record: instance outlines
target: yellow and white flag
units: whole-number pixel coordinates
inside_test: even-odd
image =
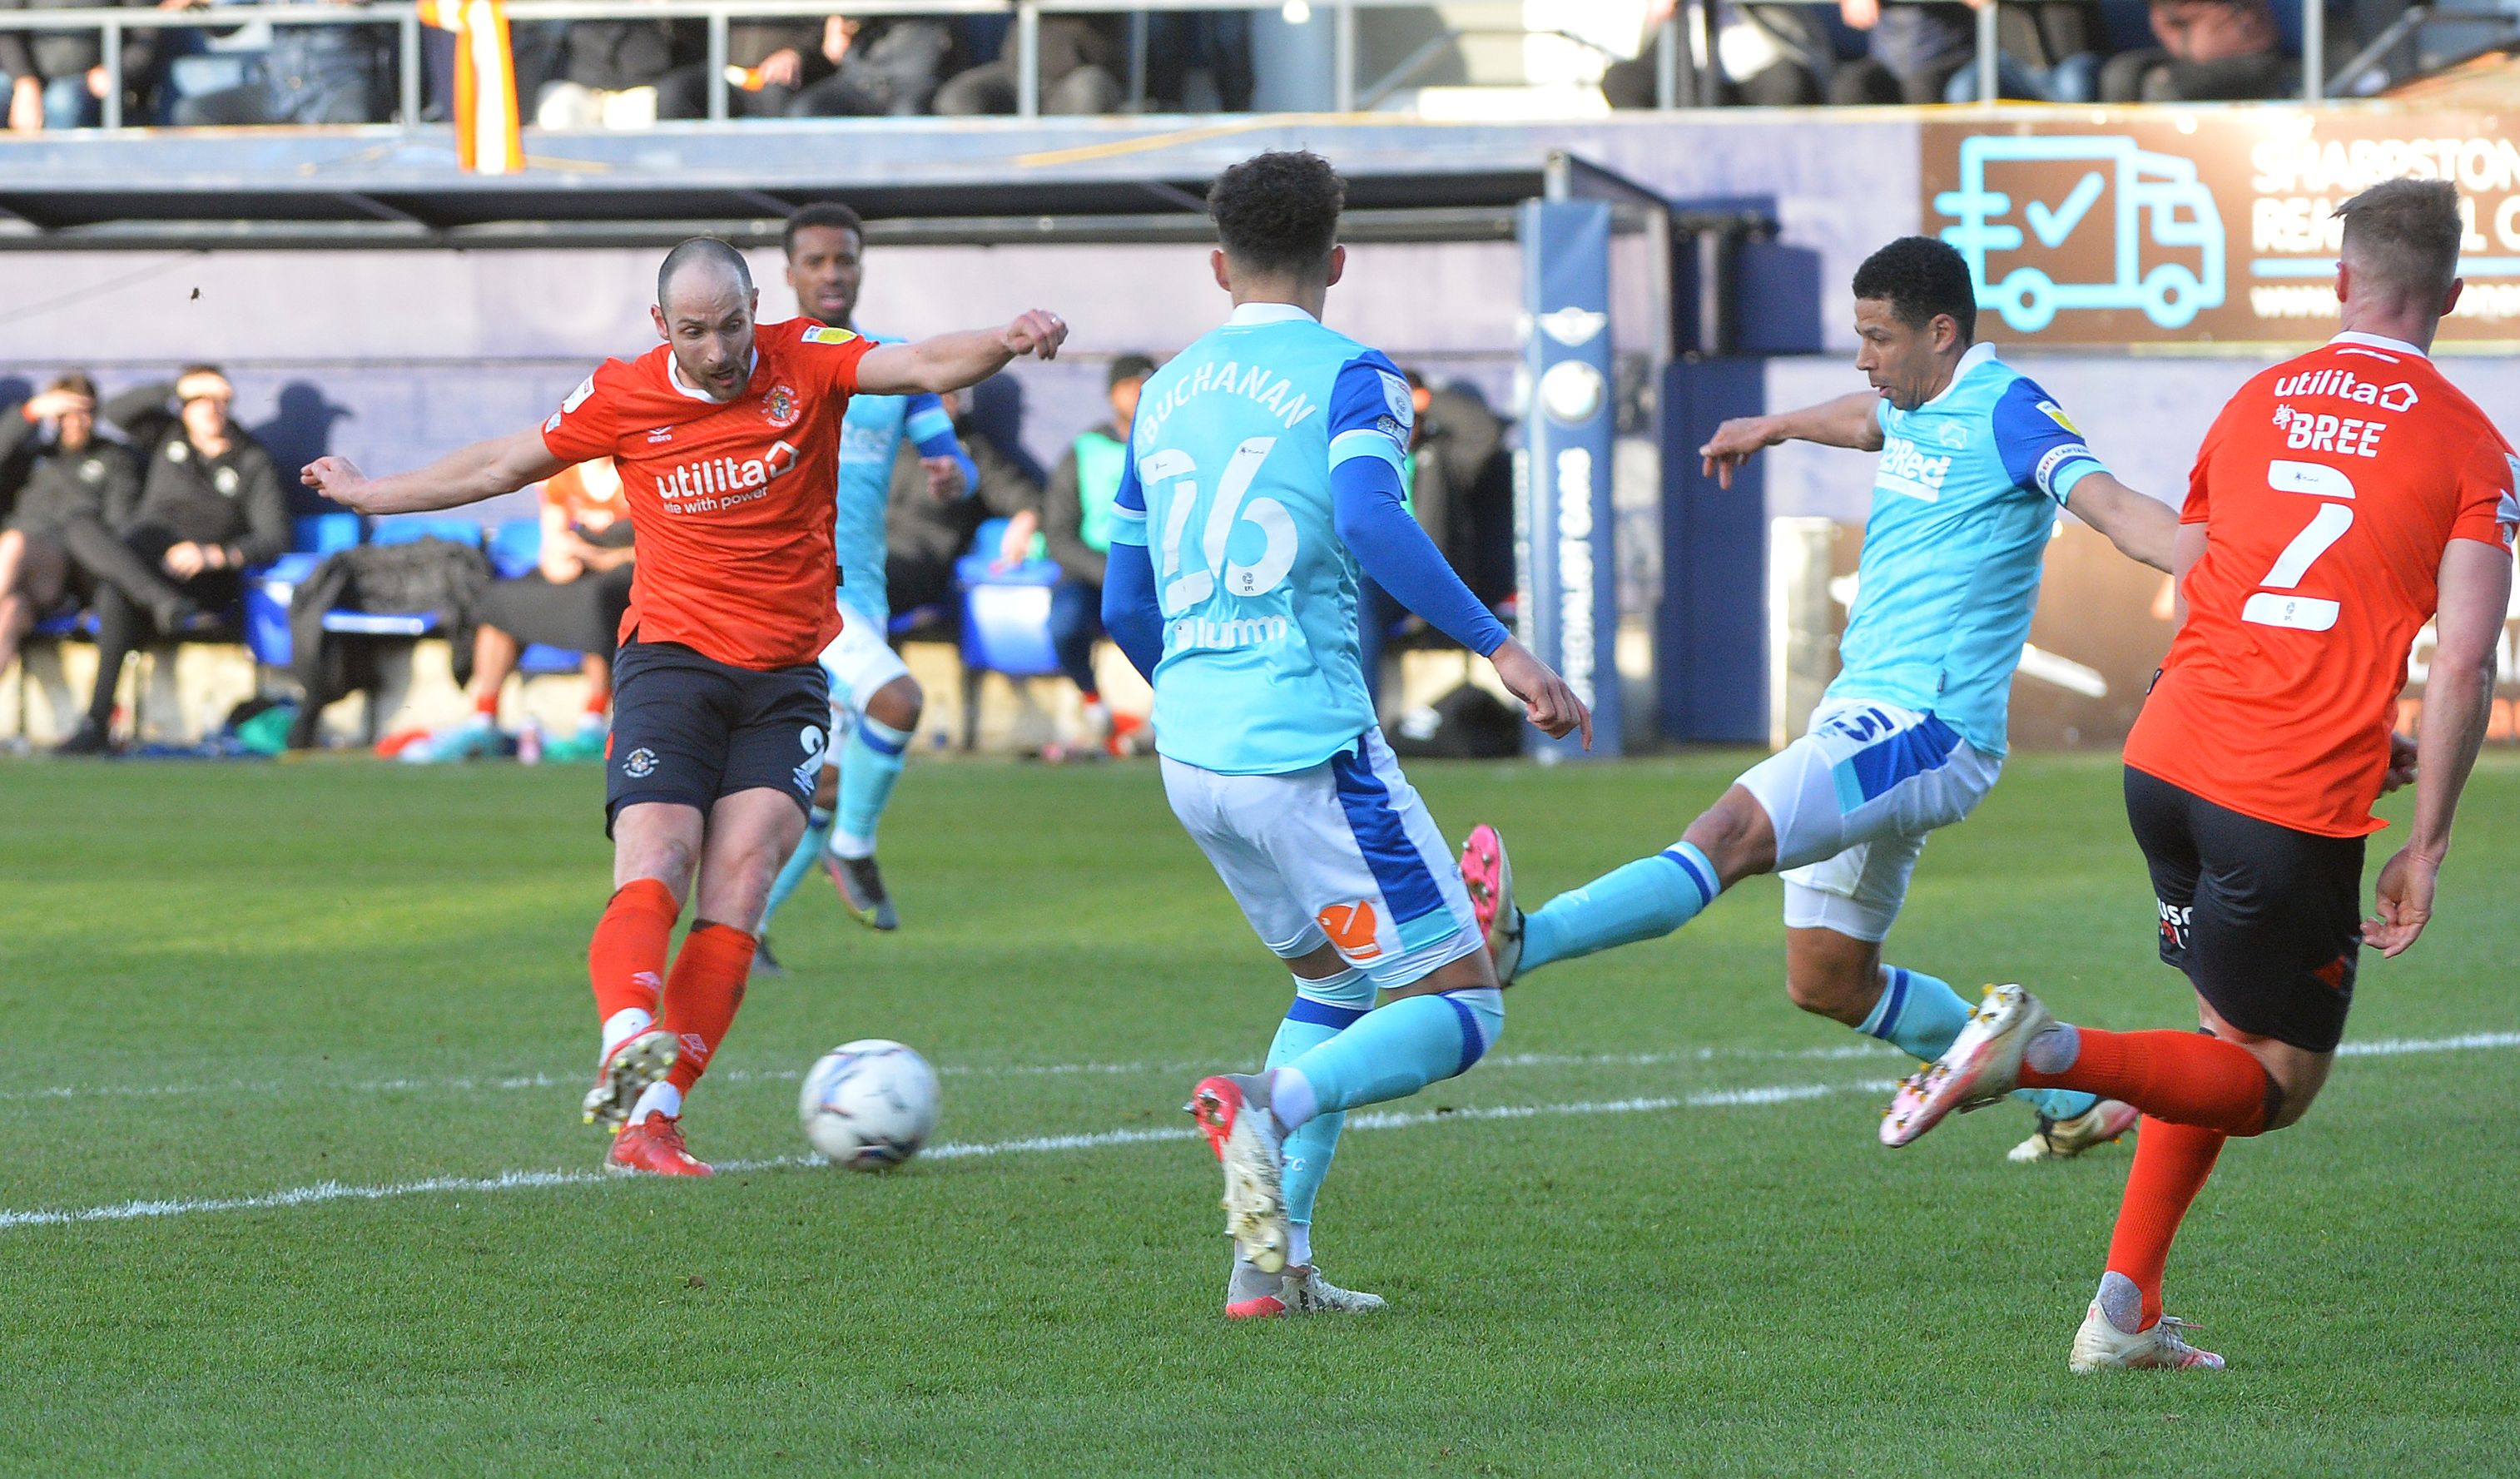
[[[456,34],[455,119],[459,164],[463,170],[489,173],[520,172],[524,167],[516,97],[515,68],[503,0],[420,0],[420,19],[426,23]]]

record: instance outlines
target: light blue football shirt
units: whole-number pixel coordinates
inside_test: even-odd
[[[1912,412],[1900,412],[1883,399],[1877,417],[1885,437],[1864,537],[1857,596],[1839,650],[1844,669],[1827,691],[1828,698],[1870,699],[1937,715],[1982,752],[2005,754],[2009,687],[2030,629],[2046,551],[2062,505],[2081,478],[2105,469],[2056,403],[2031,380],[2000,362],[1991,343],[1968,349],[1943,392]]]
[[[1335,531],[1331,468],[1367,456],[1401,468],[1414,417],[1410,385],[1385,356],[1325,327],[1292,305],[1245,303],[1220,327],[1176,355],[1143,386],[1112,527],[1112,543],[1148,545],[1163,625],[1163,654],[1154,671],[1152,723],[1162,755],[1229,775],[1291,774],[1324,763],[1377,723],[1360,661],[1357,623],[1359,564]]]
[[[919,444],[953,430],[952,419],[937,396],[923,393],[916,396],[854,394],[848,401],[840,430],[836,488],[835,550],[842,582],[838,595],[853,608],[880,626],[890,618],[885,568],[885,523],[893,468],[904,436]],[[900,340],[870,335],[878,343]]]

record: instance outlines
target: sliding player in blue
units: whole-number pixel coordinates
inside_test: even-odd
[[[955,437],[951,417],[936,396],[853,396],[840,430],[835,536],[844,629],[820,657],[831,681],[833,739],[822,768],[804,837],[773,885],[755,957],[755,974],[784,974],[768,948],[768,920],[820,862],[851,916],[874,930],[895,930],[900,920],[875,859],[878,825],[903,769],[904,752],[922,715],[923,694],[888,642],[885,519],[895,458],[905,436],[917,445],[933,492],[948,498],[976,487],[976,471]],[[796,211],[784,230],[788,283],[797,293],[800,313],[833,328],[851,328],[863,279],[863,225],[852,208],[820,202]]]
[[[1375,1311],[1381,1299],[1333,1287],[1313,1267],[1310,1218],[1347,1108],[1405,1097],[1468,1069],[1496,1042],[1504,1019],[1499,985],[1447,842],[1381,738],[1360,664],[1356,603],[1363,575],[1493,664],[1535,724],[1553,736],[1591,728],[1584,706],[1477,602],[1402,507],[1401,468],[1414,417],[1410,384],[1383,355],[1321,326],[1327,293],[1345,266],[1336,236],[1344,184],[1311,153],[1270,153],[1242,161],[1217,179],[1207,202],[1222,244],[1211,265],[1236,305],[1226,323],[1183,350],[1144,385],[1115,507],[1103,605],[1104,627],[1154,688],[1153,725],[1167,797],[1265,943],[1292,971],[1296,995],[1259,1073],[1212,1075],[1196,1085],[1190,1107],[1224,1165],[1229,1231],[1238,1244],[1226,1301],[1231,1318]]]
[[[1932,1061],[1956,1039],[1971,1008],[1948,983],[1920,971],[1883,964],[1882,950],[1928,834],[1966,819],[1995,784],[2005,750],[2008,691],[2030,628],[2046,550],[2061,507],[2092,524],[2133,559],[2168,570],[2177,512],[2119,483],[2049,396],[1972,338],[1976,313],[1972,277],[1959,252],[1941,241],[1913,236],[1890,243],[1863,263],[1853,279],[1860,369],[1874,388],[1795,412],[1724,422],[1701,454],[1728,487],[1732,470],[1765,447],[1793,440],[1880,452],[1839,674],[1801,738],[1745,774],[1665,852],[1627,865],[1526,915],[1514,905],[1509,862],[1493,827],[1473,830],[1462,866],[1504,982],[1554,962],[1673,933],[1742,877],[1774,872],[1784,879],[1787,991],[1794,1004]],[[2134,1127],[2136,1109],[2087,1094],[2037,1090],[2019,1095],[2039,1113],[2038,1131],[2010,1153],[2015,1161],[2072,1157]]]

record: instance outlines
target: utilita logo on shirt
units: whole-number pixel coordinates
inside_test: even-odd
[[[795,470],[797,450],[783,439],[775,442],[762,457],[746,460],[726,457],[705,459],[684,465],[657,476],[657,492],[666,513],[679,515],[715,512],[765,496],[768,484]]]
[[[1874,486],[1929,502],[1936,502],[1953,461],[1951,456],[1929,457],[1905,438],[1890,435],[1885,440]]]
[[[2383,387],[2360,379],[2349,369],[2324,369],[2307,372],[2276,381],[2272,392],[2278,398],[2328,396],[2364,405],[2376,405],[2393,412],[2405,412],[2416,404],[2419,396],[2410,384],[2402,381]]]

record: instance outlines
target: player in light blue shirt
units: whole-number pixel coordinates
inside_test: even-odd
[[[1449,846],[1381,738],[1360,664],[1356,600],[1363,575],[1493,664],[1534,723],[1555,736],[1590,726],[1581,702],[1475,600],[1402,507],[1401,468],[1415,412],[1408,383],[1384,356],[1321,325],[1321,312],[1345,260],[1334,240],[1344,186],[1326,161],[1308,153],[1270,153],[1226,170],[1208,197],[1221,243],[1212,269],[1236,304],[1228,321],[1176,355],[1143,386],[1114,511],[1102,610],[1106,630],[1154,688],[1153,727],[1167,797],[1265,943],[1292,971],[1296,994],[1260,1073],[1212,1075],[1193,1089],[1192,1109],[1225,1166],[1229,1229],[1238,1246],[1226,1300],[1232,1318],[1379,1309],[1381,1299],[1333,1287],[1312,1267],[1311,1212],[1347,1108],[1401,1098],[1470,1068],[1502,1030],[1502,998]]]
[[[1839,652],[1843,665],[1802,738],[1748,772],[1668,850],[1627,865],[1526,915],[1513,905],[1510,868],[1494,828],[1476,829],[1462,862],[1503,980],[1552,963],[1673,932],[1742,877],[1777,871],[1784,880],[1788,994],[1793,1002],[1931,1061],[1951,1043],[1970,1008],[1947,983],[1919,971],[1882,964],[1882,950],[1928,834],[1966,818],[1995,783],[2005,751],[2007,695],[2030,629],[2045,553],[2061,508],[2092,523],[2133,559],[2168,570],[2177,512],[2119,483],[2046,391],[1972,339],[1977,305],[1962,257],[1941,241],[1912,236],[1876,251],[1855,274],[1858,365],[1875,388],[1799,411],[1724,423],[1702,453],[1722,480],[1757,450],[1791,439],[1879,452],[1855,601]],[[2068,1157],[2124,1133],[2138,1116],[2127,1105],[2055,1090],[2023,1093],[2040,1116],[2039,1131],[2012,1153],[2015,1160]]]
[[[976,471],[957,442],[951,416],[936,395],[889,396],[853,395],[843,416],[837,466],[835,538],[839,605],[847,625],[820,657],[831,679],[833,735],[801,843],[773,885],[754,961],[756,974],[783,974],[767,946],[768,920],[820,860],[851,915],[875,930],[897,929],[899,917],[875,859],[878,824],[891,797],[923,707],[923,694],[888,642],[885,519],[895,457],[905,436],[918,447],[933,492],[947,498],[976,487]],[[863,279],[863,228],[854,210],[827,202],[806,206],[789,219],[784,232],[788,283],[797,292],[801,312],[832,327],[851,328]]]

